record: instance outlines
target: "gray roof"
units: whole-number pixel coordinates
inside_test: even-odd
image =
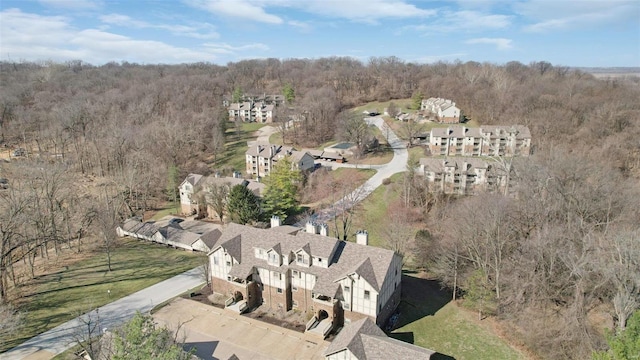
[[[185,245],[190,246],[200,238],[200,235],[195,233],[178,228],[171,226],[166,226],[159,229],[158,230],[163,237],[169,241],[176,243],[180,243]]]
[[[220,229],[216,229],[209,231],[201,235],[200,238],[206,246],[210,249],[214,246],[222,234],[222,233]]]
[[[185,181],[194,186],[201,180],[203,176],[199,174],[189,174],[184,181]]]
[[[212,175],[213,176],[208,176],[201,180],[198,184],[201,189],[205,189],[207,186],[214,185],[227,185],[230,187],[237,185],[242,185],[246,187],[257,195],[260,196],[263,192],[266,186],[265,184],[258,182],[254,180],[250,180],[242,178],[230,177],[219,177]]]
[[[235,258],[241,263],[242,268],[257,266],[283,272],[289,269],[298,270],[318,276],[313,291],[319,294],[334,297],[338,287],[337,281],[350,274],[356,273],[364,278],[376,291],[380,291],[388,270],[396,254],[390,250],[341,241],[335,238],[299,231],[294,234],[270,229],[259,229],[248,226],[230,223],[222,231],[222,235],[210,251],[214,251],[219,247],[223,247],[229,251],[227,242],[237,237],[238,243],[242,242],[240,259]],[[268,266],[267,261],[255,257],[254,248],[259,248],[267,251],[274,248],[279,254],[289,255],[302,249],[307,252],[313,257],[321,257],[330,263],[327,268],[316,266],[306,267],[297,265],[295,261],[279,267]],[[235,263],[233,267],[239,266]]]
[[[375,359],[429,359],[435,352],[431,350],[423,348],[388,337],[370,318],[367,317],[354,322],[344,327],[329,346],[325,352],[325,356],[329,356],[348,349],[358,360]]]

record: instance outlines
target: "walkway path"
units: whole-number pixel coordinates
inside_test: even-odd
[[[377,172],[362,185],[329,208],[323,210],[316,213],[312,220],[317,223],[324,223],[334,218],[336,214],[349,209],[357,203],[363,200],[382,184],[383,180],[390,177],[395,174],[406,171],[409,156],[405,143],[390,129],[383,129],[384,121],[381,117],[370,117],[365,119],[369,124],[377,126],[384,133],[388,131],[389,146],[393,149],[394,155],[392,159],[389,163],[381,165],[360,165],[359,168],[368,168],[377,170]],[[335,167],[357,167],[354,165],[343,164],[346,166],[336,165]],[[301,227],[305,224],[297,224]]]
[[[125,322],[133,316],[136,311],[148,312],[155,306],[203,283],[202,272],[201,268],[196,268],[144,289],[99,308],[100,328],[105,329],[111,329]],[[76,318],[41,334],[0,355],[0,360],[37,359],[49,359],[56,355],[61,353],[75,345],[74,337],[82,323],[80,319]]]

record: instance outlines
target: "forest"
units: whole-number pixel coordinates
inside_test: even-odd
[[[16,149],[24,149],[26,156],[0,163],[0,178],[7,178],[8,188],[0,191],[0,301],[12,302],[20,297],[20,285],[29,281],[29,274],[13,271],[17,263],[32,269],[36,257],[48,259],[64,247],[81,249],[87,237],[96,237],[105,248],[112,245],[116,233],[110,230],[123,218],[157,207],[188,173],[233,172],[222,159],[229,130],[240,125],[229,121],[221,100],[238,91],[249,94],[282,94],[285,88],[293,101],[275,116],[279,125],[298,115],[303,120],[287,134],[289,143],[312,147],[341,136],[340,112],[368,102],[410,98],[416,95],[453,99],[469,119],[488,125],[527,125],[532,133],[532,157],[513,159],[516,181],[514,196],[487,194],[465,198],[426,198],[426,194],[410,198],[399,207],[417,214],[422,228],[410,250],[414,258],[456,296],[464,297],[483,316],[494,316],[512,331],[513,336],[539,358],[588,359],[594,350],[606,348],[604,329],[625,329],[627,319],[640,307],[640,103],[640,77],[599,79],[586,72],[545,62],[496,64],[472,62],[414,64],[394,57],[372,58],[366,63],[352,58],[337,57],[316,59],[273,59],[247,60],[226,64],[141,65],[124,62],[95,66],[79,61],[60,63],[0,62],[0,149],[8,160]],[[418,176],[406,180],[419,194],[424,190]]]

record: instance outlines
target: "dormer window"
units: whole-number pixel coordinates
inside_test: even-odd
[[[270,252],[268,255],[268,262],[273,265],[279,266],[280,264],[280,255],[275,252]]]

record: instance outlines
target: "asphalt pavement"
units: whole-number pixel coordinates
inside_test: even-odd
[[[197,286],[203,284],[202,269],[198,267],[144,289],[101,307],[97,309],[100,321],[99,329],[112,329],[122,324],[132,317],[136,311],[148,312],[155,306]],[[81,319],[77,318],[60,325],[35,337],[0,355],[0,360],[37,359],[48,359],[67,350],[75,345],[74,337],[80,330],[82,323]]]

